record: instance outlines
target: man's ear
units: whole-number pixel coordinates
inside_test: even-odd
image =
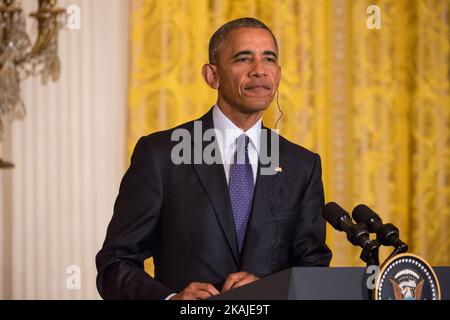
[[[219,82],[218,80],[216,70],[217,72],[217,68],[215,65],[209,64],[205,64],[202,69],[202,74],[205,81],[210,87],[214,89],[218,89],[219,87]]]

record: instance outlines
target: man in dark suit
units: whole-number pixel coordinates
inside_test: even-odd
[[[278,61],[278,47],[272,32],[260,21],[250,18],[242,18],[228,23],[218,29],[211,39],[209,49],[210,63],[203,66],[203,75],[208,85],[218,91],[217,104],[196,122],[190,122],[170,130],[154,133],[139,140],[132,155],[131,164],[122,181],[103,247],[96,257],[98,271],[97,288],[104,299],[203,299],[241,286],[292,266],[328,266],[332,255],[325,243],[325,220],[320,216],[324,201],[320,159],[318,155],[288,141],[270,130],[267,140],[263,134],[262,114],[273,99],[279,84],[281,71]],[[155,267],[154,279],[143,270],[143,260],[153,256]],[[213,145],[212,157],[218,161],[198,161],[197,155],[207,155],[206,149]],[[198,138],[199,125],[202,131],[213,130],[212,139]],[[265,148],[277,165],[261,161]],[[190,137],[180,153],[180,136]]]

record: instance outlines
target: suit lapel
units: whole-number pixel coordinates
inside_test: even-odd
[[[202,185],[214,209],[214,211],[224,233],[236,264],[238,266],[240,265],[237,240],[231,207],[231,203],[224,168],[221,162],[208,165],[203,162],[200,164],[194,164],[193,166]],[[202,133],[207,130],[213,128],[212,109],[199,120],[202,124]],[[204,147],[212,143],[208,141],[204,142],[201,140],[197,141],[193,141],[193,146],[196,152],[203,152]],[[217,144],[217,140],[213,140],[216,145],[215,151],[219,152],[218,156],[221,160],[220,152]],[[195,136],[193,130],[191,130],[191,137]]]

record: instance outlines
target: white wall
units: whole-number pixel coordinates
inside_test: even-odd
[[[104,239],[106,228],[112,213],[112,208],[125,167],[125,135],[128,70],[128,0],[59,0],[59,6],[78,5],[81,9],[81,30],[63,30],[59,37],[59,51],[62,68],[61,78],[58,82],[42,86],[38,77],[24,81],[22,96],[27,109],[25,120],[14,122],[11,127],[11,151],[7,150],[7,143],[2,146],[0,155],[15,163],[16,168],[9,171],[0,171],[0,211],[0,264],[1,268],[0,299],[94,299],[99,297],[95,287],[96,268],[94,258]],[[81,267],[81,290],[69,290],[65,284],[69,276],[66,271],[71,264]],[[35,7],[37,1],[22,1],[27,14]],[[31,26],[31,19],[27,18],[27,27]]]

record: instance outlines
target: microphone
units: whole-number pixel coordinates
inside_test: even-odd
[[[335,229],[339,231],[343,231],[347,234],[347,238],[353,245],[361,247],[366,250],[371,251],[378,248],[376,244],[371,241],[367,228],[364,224],[360,223],[354,224],[350,216],[344,209],[334,202],[330,202],[324,206],[322,211],[322,215]]]
[[[391,223],[383,224],[382,220],[379,215],[367,206],[362,204],[360,204],[354,208],[352,212],[352,216],[355,221],[366,225],[369,231],[369,232],[377,234],[377,239],[382,245],[389,246],[393,246],[398,249],[402,252],[406,252],[408,250],[408,246],[400,240],[398,228]]]

